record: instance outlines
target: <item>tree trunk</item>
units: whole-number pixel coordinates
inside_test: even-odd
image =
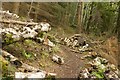
[[[88,16],[89,10],[89,3],[85,3],[87,4],[82,8],[84,9],[83,20],[82,21],[84,22],[82,22],[84,26],[84,29],[86,32],[88,19],[89,14]]]
[[[118,38],[119,43],[120,41],[120,2],[117,4],[119,5],[118,12],[118,16],[116,28],[117,28]]]
[[[78,3],[76,3],[76,6],[74,15],[73,19],[72,24],[75,24],[77,12]]]
[[[90,24],[92,18],[93,6],[93,1],[91,4],[91,8],[89,16],[90,14],[90,16],[88,20],[87,27],[86,29],[88,34],[89,34],[89,30]]]
[[[14,5],[13,9],[13,13],[18,14],[19,12],[19,8],[20,2],[16,2],[12,5]]]
[[[30,15],[33,5],[33,0],[32,1],[30,5],[29,12],[27,14],[27,19],[30,19]]]
[[[64,21],[63,21],[65,25],[68,25],[69,21],[69,2],[67,2],[66,5],[65,12]]]
[[[118,16],[116,28],[117,28],[118,38],[118,45],[119,51],[118,56],[120,56],[120,2],[117,4],[119,5]],[[118,57],[118,68],[120,71],[120,57]],[[119,76],[120,78],[120,73]]]
[[[82,2],[80,2],[79,1],[78,6],[77,10],[78,8],[77,13],[77,24],[78,30],[77,28],[77,33],[82,33],[82,18],[81,20],[82,12]]]
[[[37,3],[36,6],[35,17],[35,19],[36,23],[38,19],[38,14],[39,12],[38,8],[39,10],[39,3]]]

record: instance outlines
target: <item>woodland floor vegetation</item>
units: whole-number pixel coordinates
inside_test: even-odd
[[[21,72],[26,73],[33,72],[21,67],[17,63],[21,65],[21,63],[30,66],[34,67],[35,69],[39,69],[44,71],[53,73],[58,74],[54,77],[59,78],[101,78],[105,79],[114,78],[118,78],[119,74],[118,75],[119,67],[119,41],[120,19],[120,2],[108,2],[104,3],[94,2],[61,2],[51,3],[53,2],[48,3],[30,2],[18,2],[14,3],[10,2],[2,2],[2,8],[0,11],[0,16],[1,18],[0,23],[2,27],[0,28],[1,32],[0,33],[0,37],[2,44],[1,50],[3,53],[3,55],[0,55],[0,63],[2,74],[3,79],[7,77],[10,78],[15,77],[15,72]],[[50,28],[46,31],[41,31],[40,23],[46,20],[50,24]],[[18,61],[15,64],[14,61]],[[50,78],[47,74],[47,78]],[[27,37],[24,35],[28,35]],[[12,58],[9,56],[13,56]]]

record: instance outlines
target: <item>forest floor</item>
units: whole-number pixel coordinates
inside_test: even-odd
[[[7,51],[16,57],[23,62],[37,68],[41,68],[39,69],[49,72],[55,73],[58,75],[55,77],[60,78],[76,78],[78,77],[81,70],[85,67],[86,67],[86,64],[90,61],[86,59],[82,59],[80,58],[84,56],[85,55],[87,54],[85,53],[76,53],[71,51],[71,48],[68,47],[64,45],[59,45],[59,47],[60,49],[56,52],[53,53],[56,54],[62,57],[63,57],[64,61],[64,64],[61,65],[56,63],[52,61],[51,57],[52,53],[49,53],[48,46],[46,46],[42,44],[38,44],[37,42],[30,40],[26,40],[23,42],[19,42],[5,46],[2,48]],[[103,45],[100,46],[102,46],[101,50],[105,51],[106,56],[107,54],[107,59],[112,61],[109,62],[113,63],[117,64],[118,63],[114,62],[114,57],[115,57],[118,55],[114,53],[117,53],[117,49],[116,42],[118,40],[111,39],[111,38],[105,42],[107,43]],[[34,57],[30,58],[25,57],[25,55],[23,54],[26,52],[31,54],[31,53],[33,54],[32,56]],[[108,43],[113,46],[108,49],[107,44]],[[35,53],[37,56],[35,57],[34,55]],[[110,54],[108,53],[111,52]],[[24,51],[25,49],[25,52]],[[111,54],[112,53],[114,54]]]
[[[21,45],[17,43],[16,44],[12,44],[8,46],[5,46],[3,49],[7,51],[16,57],[18,57],[21,61],[34,67],[39,68],[42,70],[44,70],[48,72],[56,73],[58,75],[55,77],[60,78],[77,78],[81,69],[82,69],[87,61],[88,60],[82,60],[81,57],[85,54],[83,54],[72,52],[70,48],[64,45],[61,45],[60,47],[61,49],[59,53],[55,53],[58,55],[64,58],[64,62],[65,60],[64,64],[60,64],[62,65],[56,63],[52,61],[51,56],[50,57],[49,53],[44,53],[46,54],[42,56],[38,54],[40,54],[40,47],[38,44],[36,48],[38,48],[38,52],[36,52],[38,56],[36,57],[38,58],[30,59],[26,59],[22,54],[21,56],[21,52],[20,48],[23,47],[23,48],[28,50],[29,51],[36,51],[35,47],[34,49],[33,47],[35,46],[30,47],[30,46],[28,47],[27,45],[28,48],[25,47],[26,45],[21,43]],[[16,48],[16,45],[20,45],[19,47],[17,46]],[[47,48],[46,45],[45,47]]]

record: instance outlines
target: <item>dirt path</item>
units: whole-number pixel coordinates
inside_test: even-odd
[[[20,50],[19,47],[15,47],[13,46],[15,45],[10,45],[9,48],[5,49],[7,51],[16,57],[17,57],[23,62],[34,67],[39,68],[42,70],[44,70],[48,72],[52,72],[57,74],[57,76],[55,77],[60,78],[74,78],[78,77],[79,71],[80,73],[80,68],[83,67],[86,62],[80,59],[83,54],[75,53],[70,50],[71,49],[67,47],[62,45],[61,45],[60,49],[61,48],[62,53],[55,53],[58,55],[64,58],[65,63],[62,65],[60,65],[52,61],[51,62],[51,58],[49,59],[45,57],[44,59],[43,57],[43,61],[40,61],[40,59],[42,59],[40,54],[41,50],[40,51],[41,47],[40,49],[38,45],[37,47],[37,51],[35,47],[34,49],[35,46],[32,46],[25,48],[27,46],[21,44],[22,46],[20,46],[20,48],[23,47],[26,51],[27,50],[31,51],[32,48],[32,51],[35,51],[34,53],[38,53],[37,59],[36,60],[32,59],[34,60],[30,59],[32,60],[27,59],[22,55]],[[45,67],[42,68],[40,65],[41,64],[45,66]],[[17,43],[19,44],[21,43]],[[8,49],[10,50],[7,50]]]
[[[58,75],[55,77],[60,78],[77,78],[80,71],[80,68],[83,67],[86,62],[80,59],[82,57],[80,56],[84,56],[82,54],[71,52],[70,49],[64,46],[62,48],[64,52],[65,53],[60,55],[64,56],[65,60],[64,58],[65,62],[65,64],[61,65],[55,63],[51,66],[50,66],[47,68],[45,69],[50,72],[54,72]]]

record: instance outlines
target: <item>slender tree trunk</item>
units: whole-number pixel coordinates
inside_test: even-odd
[[[82,33],[82,18],[81,20],[82,12],[82,2],[80,2],[79,1],[78,6],[77,10],[78,8],[77,13],[77,24],[78,30],[77,28],[77,33]]]
[[[117,25],[116,25],[116,28],[117,28],[117,33],[118,33],[118,47],[119,49],[118,50],[119,50],[119,52],[118,55],[119,57],[118,57],[118,68],[120,70],[120,2],[118,4],[119,5],[119,10],[118,10],[119,12],[118,13]],[[119,74],[119,77],[120,77],[120,74]],[[120,73],[120,72],[119,72]]]
[[[20,2],[16,2],[12,5],[14,6],[13,9],[13,13],[18,14],[19,12],[19,8]]]
[[[83,20],[82,19],[84,26],[86,32],[87,26],[88,18],[89,14],[88,16],[89,10],[89,3],[86,3],[86,4],[83,9],[84,9]]]
[[[81,24],[82,28],[83,28],[84,24],[83,26],[83,22],[84,18],[83,20],[84,16],[83,18],[84,14],[83,11],[84,13],[84,2],[82,2],[82,6],[81,10],[82,8],[81,13]],[[83,29],[81,29],[83,30],[85,29]]]
[[[89,33],[90,22],[91,22],[93,9],[93,1],[91,4],[91,8],[89,16],[90,14],[90,16],[88,20],[87,26],[86,31],[87,29],[87,33]]]
[[[117,24],[116,25],[117,31],[116,31],[118,34],[118,39],[120,43],[120,2],[117,4],[119,5],[118,12]]]
[[[68,24],[69,20],[69,2],[65,3],[67,4],[66,7],[64,20],[64,24]]]
[[[76,3],[76,7],[73,19],[72,24],[75,24],[77,12],[78,3]]]
[[[35,16],[35,20],[37,23],[38,15],[39,9],[38,11],[39,7],[39,2],[35,4],[38,5],[36,7]]]
[[[32,1],[30,5],[29,12],[27,14],[27,19],[31,18],[30,17],[30,15],[32,8],[33,4],[33,0]]]

